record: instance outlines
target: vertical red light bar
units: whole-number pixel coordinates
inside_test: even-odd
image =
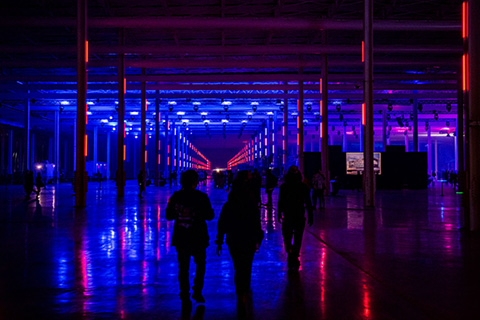
[[[124,94],[126,94],[126,78],[123,79],[124,83],[124,87],[123,85],[124,89]]]
[[[127,160],[126,159],[126,145],[124,145],[123,148],[123,161]]]
[[[86,105],[85,110],[86,110],[85,115],[85,125],[89,124],[88,123],[88,105]]]
[[[365,107],[365,103],[362,103],[362,125],[365,125],[365,111],[366,113]]]
[[[88,41],[85,41],[85,62],[88,63],[89,52]]]
[[[147,150],[145,150],[145,163],[147,163]]]
[[[84,139],[84,154],[86,158],[88,154],[88,136],[89,135],[85,134]]]
[[[365,44],[363,40],[362,43],[362,62],[365,62]]]
[[[297,100],[297,147],[299,146],[299,142],[300,138],[299,133],[300,124],[299,111],[300,109],[299,100]]]

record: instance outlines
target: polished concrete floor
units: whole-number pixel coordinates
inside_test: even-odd
[[[301,256],[302,265],[298,274],[288,274],[280,225],[263,213],[263,224],[266,237],[254,261],[252,281],[254,319],[480,319],[480,242],[479,237],[460,230],[463,219],[459,196],[450,188],[446,188],[442,197],[439,184],[432,189],[415,191],[378,191],[377,208],[369,210],[362,209],[362,193],[342,190],[337,197],[327,197],[325,210],[315,211],[315,224],[306,228]],[[145,198],[138,199],[135,181],[128,181],[125,200],[117,200],[114,183],[103,183],[101,190],[97,183],[89,183],[88,208],[74,210],[71,184],[48,186],[37,201],[33,198],[25,200],[22,186],[0,186],[0,319],[181,319],[178,293],[176,252],[170,245],[173,223],[166,221],[164,212],[168,198],[174,190],[167,187],[148,187]],[[217,258],[213,244],[208,249],[206,280],[204,294],[206,299],[205,310],[195,305],[191,317],[199,319],[236,319],[232,263],[225,247],[223,256]],[[228,192],[207,186],[200,188],[209,194],[217,217]],[[211,239],[216,234],[215,219],[208,223]]]

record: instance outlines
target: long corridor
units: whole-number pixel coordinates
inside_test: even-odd
[[[460,196],[446,186],[442,197],[438,186],[425,190],[377,191],[377,209],[364,210],[362,193],[342,189],[337,197],[327,197],[326,209],[314,211],[314,225],[306,228],[301,256],[301,268],[298,274],[288,274],[280,224],[262,211],[262,221],[266,237],[254,261],[252,283],[255,319],[478,319],[480,315],[480,242],[477,235],[465,235],[460,231],[463,219]],[[37,202],[33,197],[26,202],[22,186],[0,186],[0,319],[180,319],[180,303],[178,292],[176,252],[170,245],[173,223],[165,220],[165,209],[168,198],[175,190],[168,187],[148,187],[145,198],[138,199],[136,182],[128,181],[125,200],[117,200],[114,182],[89,184],[87,209],[74,210],[71,184],[48,186]],[[194,304],[192,319],[236,319],[236,301],[233,280],[233,267],[226,246],[220,258],[215,253],[216,218],[208,224],[211,242],[207,252],[207,267],[204,294],[206,302],[204,311]],[[199,188],[209,194],[217,218],[228,192],[208,186]]]

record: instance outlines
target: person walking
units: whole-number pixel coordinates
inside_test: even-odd
[[[138,181],[139,190],[138,197],[141,198],[143,197],[143,192],[145,191],[146,185],[146,174],[144,170],[140,170],[137,176],[137,183]]]
[[[45,183],[44,185],[43,180],[40,173],[37,173],[37,175],[35,181],[36,191],[37,195],[36,198],[38,198],[40,194],[41,190],[41,188],[45,187]]]
[[[24,180],[24,190],[26,195],[25,196],[26,198],[30,198],[31,193],[33,192],[34,186],[34,178],[33,171],[29,170],[28,170],[25,175]]]
[[[179,296],[181,300],[182,312],[191,312],[192,304],[190,298],[189,268],[191,256],[193,257],[196,267],[192,298],[198,303],[204,303],[205,300],[202,294],[203,289],[206,264],[206,249],[209,244],[209,236],[206,221],[211,221],[214,217],[214,211],[208,196],[204,193],[196,189],[199,177],[195,171],[190,169],[181,174],[180,182],[182,187],[179,191],[174,192],[169,199],[166,210],[166,219],[170,221],[175,219],[172,241],[172,246],[176,247],[178,264],[178,278],[180,290]]]
[[[235,272],[234,277],[235,288],[237,299],[237,313],[239,318],[246,318],[251,312],[251,294],[250,290],[251,282],[251,274],[254,255],[259,249],[264,236],[264,233],[261,227],[260,215],[260,211],[258,207],[256,191],[254,187],[251,175],[246,169],[238,172],[231,189],[227,201],[222,208],[217,225],[217,235],[215,243],[217,244],[217,253],[220,257],[222,253],[222,246],[225,236],[229,251],[232,259]]]
[[[285,249],[288,256],[287,261],[287,265],[290,271],[298,271],[300,264],[299,258],[305,224],[305,209],[307,209],[308,215],[308,224],[310,227],[313,223],[313,211],[310,196],[309,187],[302,182],[302,175],[296,166],[292,165],[289,169],[285,177],[285,182],[280,187],[278,203],[278,220],[282,225],[282,231]]]
[[[277,185],[278,181],[278,178],[274,175],[273,174],[270,169],[266,169],[266,176],[265,180],[266,182],[265,189],[265,193],[267,193],[268,200],[267,201],[267,212],[271,214],[273,211],[273,200],[272,195],[274,190]]]
[[[324,195],[325,191],[325,177],[321,170],[319,169],[314,175],[312,178],[312,200],[313,208],[316,209],[317,198],[319,202],[319,208],[325,208],[325,199]]]

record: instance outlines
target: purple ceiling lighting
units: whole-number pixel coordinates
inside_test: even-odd
[[[158,101],[163,121],[166,115],[173,126],[188,128],[190,141],[210,159],[225,157],[224,164],[235,157],[264,127],[271,118],[281,125],[285,101],[288,105],[290,135],[295,136],[296,124],[293,115],[299,93],[299,81],[303,81],[304,93],[305,144],[317,145],[320,124],[319,109],[322,96],[319,89],[322,70],[322,55],[328,55],[328,120],[332,143],[340,144],[344,126],[360,126],[363,95],[363,71],[361,59],[362,25],[362,8],[358,1],[299,1],[284,3],[261,0],[250,3],[223,4],[201,1],[178,1],[160,4],[151,0],[137,0],[134,7],[124,0],[88,2],[87,16],[89,50],[87,99],[91,113],[88,117],[88,126],[100,126],[100,130],[112,130],[118,122],[118,56],[125,53],[125,71],[126,85],[125,106],[127,126],[135,130],[141,126],[140,117],[131,113],[141,111],[141,83],[145,82],[147,102]],[[374,123],[375,139],[380,138],[386,124],[391,141],[403,140],[405,132],[412,132],[414,105],[418,105],[418,136],[425,137],[427,124],[432,135],[446,138],[455,133],[462,49],[461,26],[461,5],[455,1],[411,1],[375,3],[374,20],[375,41],[374,54]],[[0,4],[0,63],[2,70],[0,77],[0,124],[22,128],[24,101],[29,100],[32,117],[31,126],[37,130],[50,130],[55,111],[61,109],[62,128],[72,126],[76,118],[76,10],[75,3],[53,0],[39,6],[36,2]],[[148,106],[147,123],[154,123],[153,106]],[[119,28],[124,30],[124,44],[119,43]],[[353,136],[352,130],[346,130],[346,135]]]

